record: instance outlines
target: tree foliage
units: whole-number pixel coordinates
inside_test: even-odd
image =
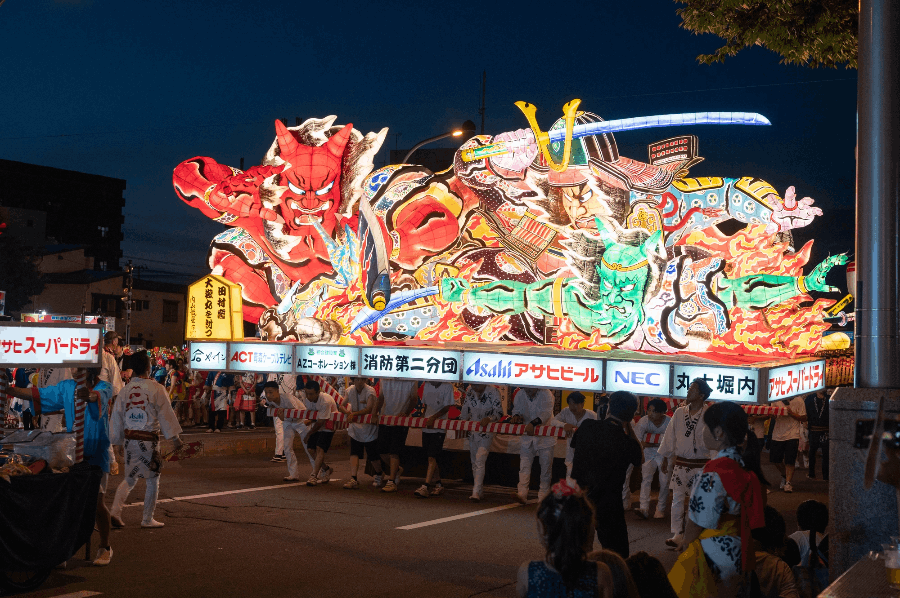
[[[704,54],[697,57],[699,63],[710,64],[724,61],[726,57],[734,56],[743,49],[755,45],[764,47],[779,54],[782,64],[835,68],[843,64],[848,68],[857,68],[857,40],[859,9],[858,0],[675,0],[686,6],[675,11],[682,19],[681,27],[697,34],[711,33],[725,40],[725,44],[712,54]]]
[[[40,294],[43,290],[44,284],[38,268],[34,253],[19,241],[9,235],[8,228],[0,228],[0,290],[6,291],[6,313],[17,312],[31,302],[32,296]],[[3,224],[1,215],[0,224]]]

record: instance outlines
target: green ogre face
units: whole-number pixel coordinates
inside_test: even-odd
[[[643,321],[644,315],[642,304],[650,270],[648,254],[658,241],[661,235],[657,232],[649,237],[642,245],[636,247],[607,241],[607,248],[603,254],[598,269],[600,277],[599,310],[595,322],[610,344],[618,344],[628,339]]]

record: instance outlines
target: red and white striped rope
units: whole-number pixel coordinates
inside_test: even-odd
[[[752,404],[741,404],[741,407],[746,411],[748,415],[788,415],[788,409],[783,406]],[[662,398],[662,400],[672,407],[674,408],[683,403],[683,399]],[[707,405],[715,404],[712,402],[708,402]]]
[[[642,443],[647,444],[653,444],[657,445],[661,443],[662,434],[646,433]]]
[[[475,431],[515,435],[525,435],[526,424],[492,423],[485,427],[481,426],[480,422],[461,420],[453,420],[439,419],[434,422],[434,429],[464,431]],[[354,423],[387,425],[392,426],[405,426],[413,428],[426,428],[428,418],[422,417],[396,416],[379,416],[375,422],[372,415],[368,415],[356,419]],[[270,417],[277,417],[289,419],[306,419],[313,420],[317,419],[318,412],[309,410],[293,409],[269,408],[268,413]],[[566,433],[563,428],[550,425],[535,426],[534,436],[546,436],[565,437]],[[347,422],[348,416],[342,413],[332,415],[331,422]]]
[[[76,444],[75,451],[75,463],[83,461],[84,455],[84,436],[85,414],[86,403],[76,397],[74,401],[74,412],[73,431],[75,435]],[[76,384],[76,390],[82,388],[86,387],[86,382],[87,374],[83,372],[74,377]]]

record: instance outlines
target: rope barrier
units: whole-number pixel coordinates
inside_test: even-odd
[[[74,412],[73,431],[75,435],[76,444],[75,453],[75,463],[83,461],[84,453],[84,441],[85,411],[86,405],[85,401],[78,399],[76,395],[74,402]],[[74,378],[76,385],[76,390],[86,387],[86,382],[87,374],[83,372]]]

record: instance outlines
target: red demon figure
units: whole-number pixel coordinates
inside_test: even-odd
[[[256,324],[264,311],[282,301],[296,282],[307,284],[319,278],[334,275],[326,244],[317,226],[332,238],[341,238],[343,232],[338,225],[351,215],[362,192],[361,183],[373,168],[372,158],[380,147],[387,130],[363,136],[350,125],[333,127],[334,116],[323,119],[311,119],[290,129],[275,120],[277,136],[262,164],[243,172],[205,157],[195,157],[180,164],[174,171],[173,182],[176,192],[182,200],[215,220],[235,227],[216,236],[211,245],[209,264],[212,271],[242,285],[245,319]]]

